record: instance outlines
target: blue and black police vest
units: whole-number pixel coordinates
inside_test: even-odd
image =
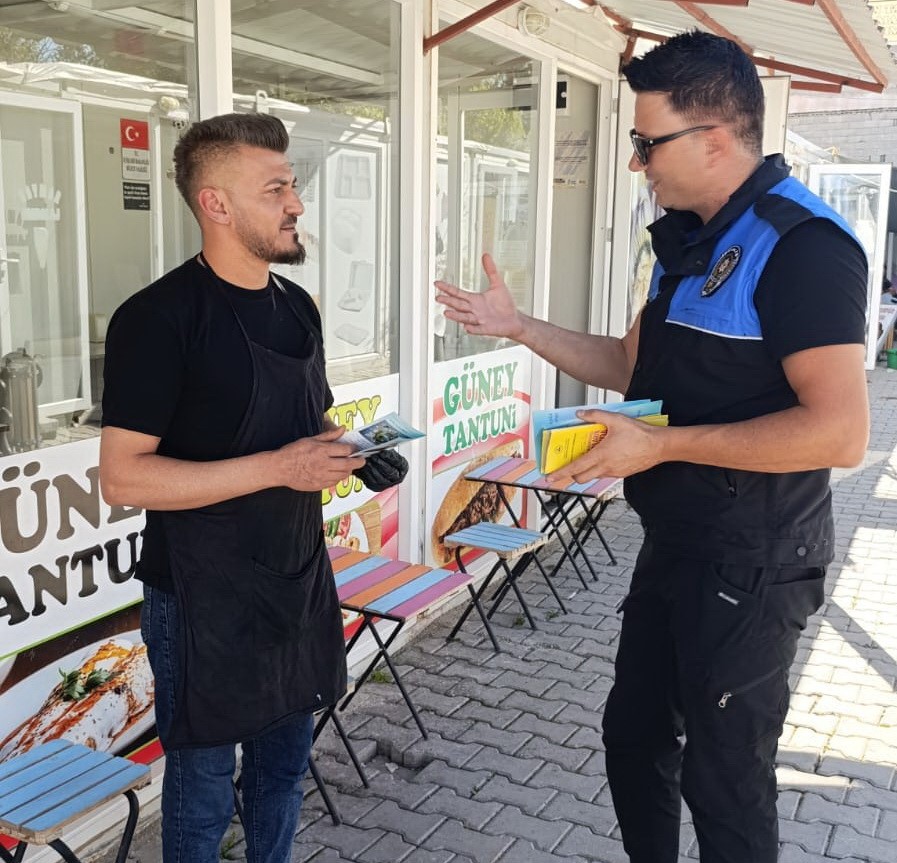
[[[786,378],[780,361],[772,357],[764,344],[760,318],[754,304],[754,291],[778,240],[798,225],[813,219],[828,219],[857,241],[844,219],[797,181],[787,176],[762,194],[715,239],[707,270],[698,274],[667,273],[659,263],[655,265],[647,305],[642,314],[639,351],[627,398],[662,398],[672,426],[737,422],[796,406],[797,399]],[[671,461],[626,479],[626,498],[641,517],[649,537],[657,547],[697,558],[755,566],[825,566],[832,558],[833,532],[828,469],[776,475]]]

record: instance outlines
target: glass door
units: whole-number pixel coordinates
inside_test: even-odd
[[[810,166],[809,187],[846,220],[865,249],[868,261],[867,308],[866,369],[875,367],[880,290],[884,268],[891,169],[890,164],[831,164]]]
[[[35,358],[40,368],[37,398],[41,419],[82,409],[90,403],[87,327],[86,236],[81,215],[85,212],[81,140],[81,106],[75,103],[10,93],[0,93],[0,171],[3,273],[0,279],[0,307],[4,313],[0,339],[0,356],[17,352]]]
[[[436,277],[477,292],[489,286],[481,266],[482,253],[490,252],[519,309],[533,313],[539,138],[541,121],[542,63],[468,32],[444,44],[439,50],[436,192],[433,244]],[[430,527],[429,562],[451,566],[452,554],[443,541],[446,532],[456,528],[475,510],[483,520],[511,520],[495,494],[483,508],[473,501],[478,486],[463,479],[465,471],[498,455],[525,456],[529,448],[529,422],[533,383],[533,355],[529,350],[506,339],[468,334],[462,326],[446,319],[437,305],[434,318],[433,362],[428,369],[430,401],[427,450],[430,461],[427,520]],[[526,513],[516,501],[517,513]]]
[[[437,193],[439,201],[436,230],[437,276],[470,289],[484,289],[487,285],[480,261],[483,252],[491,253],[520,309],[532,312],[533,290],[532,278],[535,219],[529,205],[534,196],[538,114],[537,107],[538,89],[533,62],[520,57],[521,66],[514,72],[453,84],[441,93]],[[435,353],[436,361],[486,352],[503,347],[495,338],[467,335],[461,325],[441,319],[437,322]]]

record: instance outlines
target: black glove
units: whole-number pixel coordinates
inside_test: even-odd
[[[360,478],[368,489],[379,492],[399,484],[407,474],[409,466],[407,460],[393,449],[385,449],[367,456],[364,466],[352,472]]]

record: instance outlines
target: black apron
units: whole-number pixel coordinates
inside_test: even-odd
[[[177,692],[171,729],[161,743],[167,749],[235,743],[251,738],[297,716],[334,703],[346,690],[346,666],[342,622],[332,570],[324,541],[321,493],[276,487],[200,508],[161,513],[179,611]],[[222,297],[230,304],[251,354],[253,373],[252,395],[228,456],[235,457],[273,450],[299,438],[322,432],[327,388],[322,345],[314,325],[298,312],[275,277],[276,290],[309,334],[300,359],[285,355],[252,342],[215,273],[208,268]]]

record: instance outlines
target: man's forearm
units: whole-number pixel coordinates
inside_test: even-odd
[[[774,473],[792,472],[833,467],[853,467],[862,460],[868,436],[868,426],[861,416],[822,416],[807,407],[798,406],[783,411],[736,423],[659,429],[663,461],[680,461],[746,470]]]
[[[209,462],[194,462],[175,459],[153,453],[145,453],[132,456],[115,471],[100,472],[104,497],[109,503],[140,507],[146,509],[168,511],[202,507],[255,492],[271,486],[271,463],[276,453],[264,452],[243,457]]]
[[[572,331],[530,316],[523,316],[523,331],[517,340],[560,370],[586,384],[623,393],[628,388],[635,359],[628,355],[622,339]]]

